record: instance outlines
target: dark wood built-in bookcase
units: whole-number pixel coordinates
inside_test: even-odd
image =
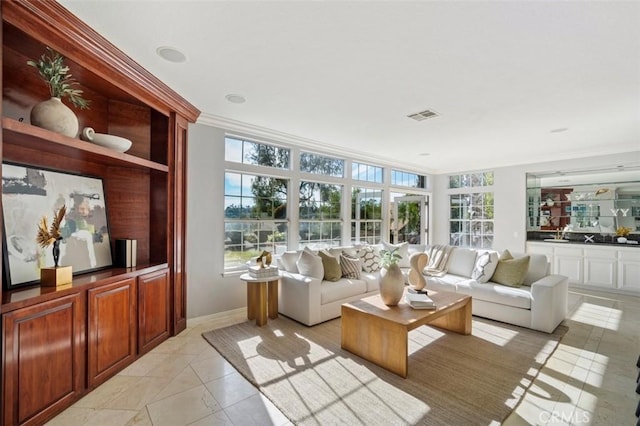
[[[4,425],[42,424],[171,335],[177,334],[186,327],[185,230],[187,125],[198,118],[198,110],[55,1],[3,0],[1,4],[2,24],[2,161],[98,177],[103,180],[111,239],[128,238],[137,240],[137,266],[132,268],[114,267],[74,276],[72,284],[56,288],[36,285],[1,291],[2,357],[0,422]],[[91,104],[89,110],[75,110],[81,128],[92,127],[98,132],[122,136],[134,142],[129,152],[121,153],[29,125],[31,106],[49,97],[47,88],[26,61],[40,57],[48,46],[61,53]]]

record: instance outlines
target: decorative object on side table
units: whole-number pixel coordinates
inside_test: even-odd
[[[262,278],[279,277],[279,271],[276,266],[271,266],[272,261],[272,257],[271,253],[267,251],[263,251],[260,256],[255,259],[255,265],[249,265],[249,275],[254,278]]]
[[[45,267],[41,268],[41,286],[58,286],[72,282],[72,266],[59,266],[60,248],[60,243],[63,238],[61,231],[61,225],[66,213],[66,206],[64,205],[55,213],[54,211],[54,218],[50,227],[47,225],[47,217],[43,216],[39,223],[36,240],[41,249],[53,245],[52,251],[54,262],[54,267]]]
[[[118,136],[100,133],[96,133],[94,129],[90,127],[85,127],[80,134],[81,139],[113,150],[119,152],[125,152],[131,148],[132,144],[131,140]]]
[[[617,228],[616,233],[618,243],[625,243],[627,242],[627,238],[632,229],[628,227],[627,227],[622,226]]]
[[[380,296],[383,302],[384,303],[389,306],[396,306],[402,298],[404,289],[404,277],[398,263],[402,257],[395,251],[399,250],[397,248],[393,250],[380,250],[381,260],[381,266],[379,282]]]
[[[68,97],[70,102],[76,107],[82,109],[88,108],[89,102],[82,97],[83,91],[77,88],[78,83],[69,72],[69,67],[64,64],[64,57],[47,46],[47,53],[43,54],[38,61],[28,60],[27,64],[37,69],[41,78],[45,81],[50,90],[51,98],[37,104],[32,108],[30,116],[31,124],[43,128],[71,137],[77,137],[79,126],[77,118],[71,109],[62,103],[63,98]]]

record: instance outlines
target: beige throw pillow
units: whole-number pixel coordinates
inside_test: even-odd
[[[331,281],[337,281],[342,278],[342,270],[340,265],[338,261],[329,251],[325,250],[320,250],[318,254],[322,260],[322,264],[324,271],[324,280]]]
[[[515,287],[520,287],[524,280],[529,266],[530,256],[525,256],[515,259],[507,249],[501,255],[496,269],[491,279],[492,282],[499,284]]]

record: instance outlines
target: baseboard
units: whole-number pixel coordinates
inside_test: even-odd
[[[191,327],[196,326],[202,323],[207,321],[229,317],[235,318],[236,317],[246,317],[247,311],[246,307],[242,307],[231,310],[216,313],[193,318],[187,319],[187,327]]]

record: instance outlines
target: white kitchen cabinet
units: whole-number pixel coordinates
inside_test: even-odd
[[[545,254],[550,261],[552,273],[568,276],[570,286],[635,294],[640,294],[640,247],[634,247],[610,245],[597,245],[528,241],[526,251],[530,253]]]
[[[618,261],[618,288],[639,293],[640,293],[640,249],[628,249],[620,251]]]
[[[617,260],[618,251],[614,249],[589,249],[584,250],[584,284],[592,285],[601,287],[614,288],[617,286],[617,281],[618,259]]]
[[[584,257],[582,248],[568,247],[558,247],[554,249],[554,270],[556,274],[567,276],[569,280],[569,284],[582,284],[584,281]]]

